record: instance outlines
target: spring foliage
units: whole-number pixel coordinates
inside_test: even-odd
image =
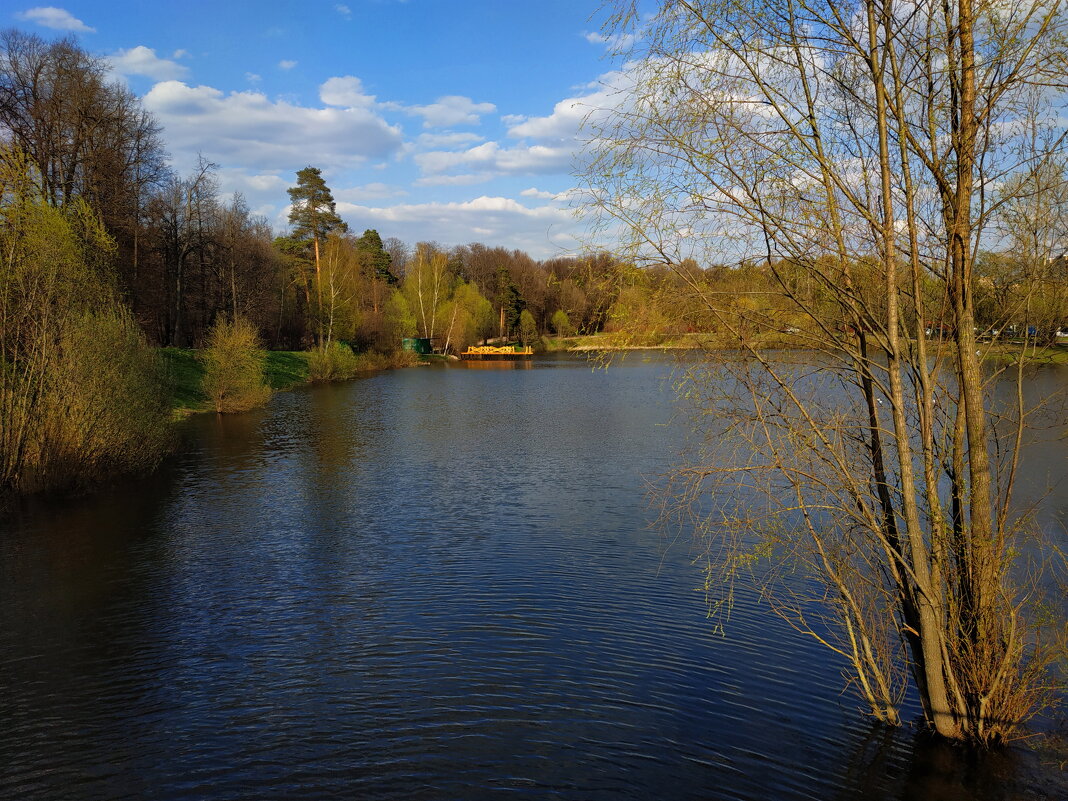
[[[105,473],[153,466],[169,443],[168,412],[164,379],[160,365],[117,295],[110,265],[113,244],[86,203],[75,200],[60,209],[47,203],[37,187],[31,166],[21,152],[0,149],[0,427],[0,490],[31,491],[89,483]]]
[[[356,355],[350,346],[335,340],[313,349],[309,353],[308,361],[309,367],[309,377],[314,381],[324,381],[341,380],[352,378],[360,369],[360,365]]]
[[[634,43],[618,108],[593,120],[590,201],[629,239],[635,258],[669,264],[715,324],[738,344],[738,354],[714,354],[707,370],[696,369],[684,387],[706,413],[698,423],[710,447],[697,462],[678,472],[667,511],[702,523],[714,600],[729,608],[729,587],[740,569],[760,565],[757,581],[774,611],[834,650],[875,718],[896,725],[908,691],[916,691],[929,727],[945,738],[987,744],[1009,740],[1049,697],[1045,666],[1050,651],[1029,607],[1040,588],[1021,558],[1026,523],[1011,502],[1029,422],[1018,366],[1015,396],[1008,404],[994,397],[981,363],[976,252],[990,232],[1020,237],[1010,283],[1023,284],[1019,306],[1001,317],[1053,329],[1054,314],[1033,302],[1063,261],[1058,209],[1064,181],[1063,69],[1068,21],[1060,3],[990,4],[961,0],[939,3],[664,0],[652,17],[619,0],[612,34]],[[741,298],[683,268],[688,257],[759,265],[764,290]],[[764,352],[755,334],[774,325],[816,351],[801,363]],[[636,284],[635,303],[618,304],[628,325],[651,318]],[[785,311],[776,326],[770,308]]]
[[[205,368],[203,390],[219,413],[229,413],[245,411],[261,405],[269,399],[272,392],[264,377],[266,355],[261,348],[257,329],[248,321],[240,316],[231,320],[219,317],[209,334],[207,345],[201,356]]]

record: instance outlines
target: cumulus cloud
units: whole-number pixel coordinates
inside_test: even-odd
[[[371,108],[375,102],[375,97],[365,93],[361,80],[355,76],[331,77],[321,85],[319,94],[322,102],[327,105],[348,108]]]
[[[278,64],[279,68],[287,71],[292,69],[297,66],[298,62],[294,60],[281,60]]]
[[[235,192],[240,192],[247,197],[258,199],[262,195],[272,196],[281,194],[291,183],[275,172],[253,173],[241,167],[226,167],[218,169],[217,174],[223,194],[229,194]]]
[[[427,174],[441,174],[457,169],[468,171],[475,170],[500,174],[521,174],[558,172],[570,169],[575,148],[566,146],[533,145],[504,148],[495,142],[487,142],[462,151],[433,151],[416,154],[413,158],[417,165]]]
[[[415,142],[420,146],[427,148],[457,148],[483,141],[483,137],[469,132],[449,132],[438,134],[422,133]]]
[[[583,223],[565,209],[553,206],[527,207],[510,198],[481,196],[470,201],[447,203],[401,204],[385,207],[375,207],[338,202],[338,211],[354,231],[373,227],[385,236],[397,236],[406,241],[437,241],[447,245],[462,244],[474,241],[501,243],[524,250],[537,259],[579,250]]]
[[[440,97],[432,104],[410,106],[394,103],[389,104],[390,108],[423,118],[425,128],[479,124],[481,115],[495,112],[496,106],[491,103],[476,103],[469,97],[454,95]]]
[[[594,121],[619,108],[632,93],[634,77],[629,71],[613,71],[604,74],[595,82],[587,86],[585,93],[567,98],[556,103],[551,114],[544,116],[530,116],[510,126],[508,133],[510,137],[519,139],[530,138],[544,141],[577,143],[582,126],[588,121]]]
[[[87,25],[65,9],[49,6],[47,7],[36,7],[20,12],[15,13],[15,18],[20,20],[34,23],[51,29],[84,33],[95,33],[96,29]]]
[[[153,49],[140,45],[129,49],[121,50],[108,58],[112,69],[115,73],[125,76],[143,76],[159,81],[180,79],[188,73],[188,68],[174,61],[158,57]]]
[[[262,80],[262,77],[258,74],[250,72],[246,72],[245,77],[248,82],[253,84],[258,83]]]
[[[541,199],[553,199],[556,197],[556,193],[536,189],[538,188],[531,187],[520,192],[520,195],[524,197],[531,197]]]
[[[355,203],[366,201],[404,197],[409,193],[401,187],[380,182],[372,182],[363,185],[341,189],[333,192],[336,201],[341,202]]]
[[[402,143],[402,132],[367,108],[314,108],[283,100],[271,100],[262,92],[250,91],[225,93],[210,86],[191,86],[179,81],[165,81],[155,85],[143,98],[144,105],[164,126],[166,139],[173,153],[186,155],[188,161],[199,151],[212,160],[264,170],[285,171],[294,170],[312,161],[343,169],[359,165],[370,159],[384,158],[398,150]]]
[[[486,182],[496,177],[493,173],[487,172],[480,173],[451,175],[433,175],[423,177],[415,181],[415,185],[420,186],[461,186],[477,184]]]
[[[188,58],[192,56],[191,55],[188,50],[182,49],[176,49],[170,58],[175,59]]]
[[[419,139],[417,143],[433,149],[414,153],[413,160],[423,173],[420,183],[424,185],[439,185],[471,183],[502,175],[547,174],[567,172],[576,166],[582,151],[582,125],[590,118],[595,119],[619,106],[631,78],[624,72],[611,72],[601,76],[597,82],[586,87],[586,92],[557,102],[551,113],[544,116],[509,115],[502,118],[508,125],[508,136],[515,144],[505,145],[498,142],[485,142],[464,148],[461,140],[430,140]]]

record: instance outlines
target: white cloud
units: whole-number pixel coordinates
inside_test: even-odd
[[[188,50],[182,49],[176,49],[170,58],[177,60],[178,59],[192,57]]]
[[[449,127],[457,125],[471,125],[479,123],[481,115],[495,112],[496,106],[491,103],[476,103],[466,96],[451,95],[439,97],[433,104],[406,106],[395,103],[388,104],[390,108],[403,111],[411,115],[424,117],[424,127]]]
[[[15,18],[23,21],[32,22],[51,29],[84,33],[95,33],[96,29],[88,26],[65,9],[50,6],[32,8],[25,11],[15,13]]]
[[[556,197],[555,193],[539,190],[537,188],[531,187],[520,192],[520,195],[524,197],[531,197],[541,199],[552,199]]]
[[[278,64],[279,68],[287,71],[292,69],[297,66],[298,62],[294,60],[281,60]]]
[[[596,120],[620,108],[630,96],[635,78],[630,71],[613,71],[604,74],[595,82],[587,86],[588,91],[584,94],[570,97],[556,103],[550,115],[541,117],[529,117],[511,126],[508,132],[510,137],[518,139],[532,139],[560,144],[569,143],[571,147],[578,148],[581,129],[588,120]]]
[[[332,191],[337,202],[357,203],[363,201],[395,198],[407,196],[408,192],[401,187],[380,182],[373,182],[368,184]]]
[[[469,201],[448,203],[402,204],[386,207],[374,207],[338,202],[338,212],[355,231],[374,227],[383,237],[396,236],[406,241],[438,241],[445,245],[461,244],[478,241],[523,249],[535,258],[545,258],[579,250],[583,224],[566,209],[552,206],[527,207],[510,198],[482,196]]]
[[[570,98],[556,103],[552,114],[542,117],[531,117],[520,123],[509,128],[509,135],[515,138],[530,138],[556,141],[573,140],[577,135],[584,119],[590,111],[590,97]]]
[[[108,58],[114,72],[124,76],[145,76],[157,81],[174,80],[184,77],[189,71],[186,67],[174,61],[158,57],[153,49],[140,45],[129,49],[121,50]]]
[[[607,36],[596,32],[588,32],[584,34],[584,38],[592,44],[603,44],[609,52],[617,52],[627,50],[633,45],[636,40],[635,36],[631,34],[615,34]]]
[[[425,173],[432,174],[445,173],[455,169],[487,171],[500,174],[515,174],[546,173],[566,171],[571,167],[575,151],[573,147],[537,145],[503,148],[495,142],[488,142],[462,151],[433,151],[417,154],[412,158]]]
[[[461,147],[483,141],[484,137],[470,132],[448,132],[439,134],[422,133],[416,141],[419,146],[429,148],[450,148]]]
[[[262,77],[258,74],[250,72],[246,72],[245,77],[248,82],[253,84],[258,83],[262,80]]]
[[[344,4],[336,4],[335,9],[338,13],[346,19],[351,19],[352,13],[350,7]]]
[[[438,148],[414,153],[412,158],[423,174],[418,183],[422,185],[441,185],[473,183],[501,175],[547,174],[568,172],[575,167],[582,154],[581,128],[588,117],[605,114],[618,105],[625,96],[619,92],[631,80],[625,72],[610,72],[588,87],[587,93],[559,101],[548,116],[526,116],[510,115],[504,118],[512,123],[508,129],[508,137],[519,141],[509,147],[492,141],[457,150],[463,140],[442,140]],[[419,137],[418,144],[434,148],[433,141]]]
[[[365,93],[360,79],[354,76],[345,76],[343,77],[331,77],[321,85],[319,94],[322,102],[327,105],[348,108],[371,108],[375,102],[375,97]]]
[[[265,94],[253,90],[228,94],[209,86],[190,86],[178,81],[165,81],[155,85],[143,98],[144,105],[164,126],[166,140],[181,169],[193,161],[197,152],[202,152],[207,158],[227,164],[240,164],[250,169],[283,172],[294,170],[311,163],[320,163],[338,169],[345,169],[388,156],[401,147],[403,133],[367,108],[309,108],[287,100],[270,100]]]
[[[452,175],[434,175],[422,177],[414,182],[416,186],[461,186],[487,182],[495,177],[494,173],[486,172],[480,173]]]
[[[258,198],[262,195],[274,196],[279,195],[284,198],[284,191],[291,183],[275,172],[257,173],[250,173],[247,169],[240,167],[224,167],[217,171],[221,192],[224,196],[239,191],[247,197]]]

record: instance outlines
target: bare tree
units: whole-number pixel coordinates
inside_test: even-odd
[[[206,269],[207,251],[211,245],[213,221],[218,210],[216,173],[217,165],[201,157],[189,177],[184,179],[174,177],[152,198],[148,208],[149,223],[160,268],[162,307],[160,341],[167,345],[188,346],[192,344],[192,332],[188,319],[191,276],[202,278]],[[196,296],[202,300],[204,293],[202,286]]]
[[[36,176],[46,200],[60,207],[78,198],[91,204],[118,245],[120,273],[129,294],[134,295],[140,258],[139,227],[146,191],[168,177],[158,124],[126,87],[107,83],[107,63],[86,53],[71,37],[51,42],[16,30],[0,32],[0,134],[28,155],[37,168]]]
[[[754,0],[748,3],[665,0],[652,20],[641,19],[636,3],[620,1],[612,25],[638,42],[620,81],[619,106],[592,114],[591,201],[630,242],[632,258],[672,265],[742,352],[696,372],[691,387],[704,395],[709,452],[677,477],[681,482],[668,511],[696,515],[709,539],[709,590],[729,606],[729,582],[739,569],[762,563],[765,596],[784,617],[838,652],[875,718],[897,724],[906,677],[911,676],[930,726],[943,737],[988,742],[1008,738],[1039,702],[1041,664],[1022,620],[1023,595],[1013,581],[1016,531],[1010,501],[1024,423],[1024,409],[994,408],[986,396],[975,332],[974,265],[979,244],[997,209],[994,191],[1060,150],[1063,136],[1055,108],[1065,60],[1062,3],[977,4],[972,0],[901,2],[890,0]],[[690,256],[707,263],[757,264],[768,279],[760,295],[741,305],[678,267]],[[785,305],[801,320],[810,357],[790,360],[760,349],[758,334],[777,324],[769,310]],[[1050,135],[1044,148],[1028,148],[1023,140],[1035,113],[1035,87],[1043,87]],[[805,578],[778,581],[797,568]]]

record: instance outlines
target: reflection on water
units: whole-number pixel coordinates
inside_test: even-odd
[[[24,510],[0,543],[0,798],[492,798],[513,793],[560,798],[1007,799],[1068,797],[1057,763],[1022,750],[971,761],[953,749],[867,725],[852,694],[841,694],[840,668],[824,650],[759,611],[745,587],[725,638],[710,632],[688,541],[668,542],[648,529],[645,484],[667,469],[684,443],[685,430],[674,424],[666,361],[645,356],[604,372],[575,359],[422,368],[280,395],[263,411],[232,417],[201,416],[189,422],[190,447],[157,474],[81,501]],[[1048,464],[1063,464],[1063,443],[1050,445]]]
[[[461,366],[466,369],[515,370],[533,369],[533,359],[495,359],[473,360],[464,360],[455,365],[449,366]]]

